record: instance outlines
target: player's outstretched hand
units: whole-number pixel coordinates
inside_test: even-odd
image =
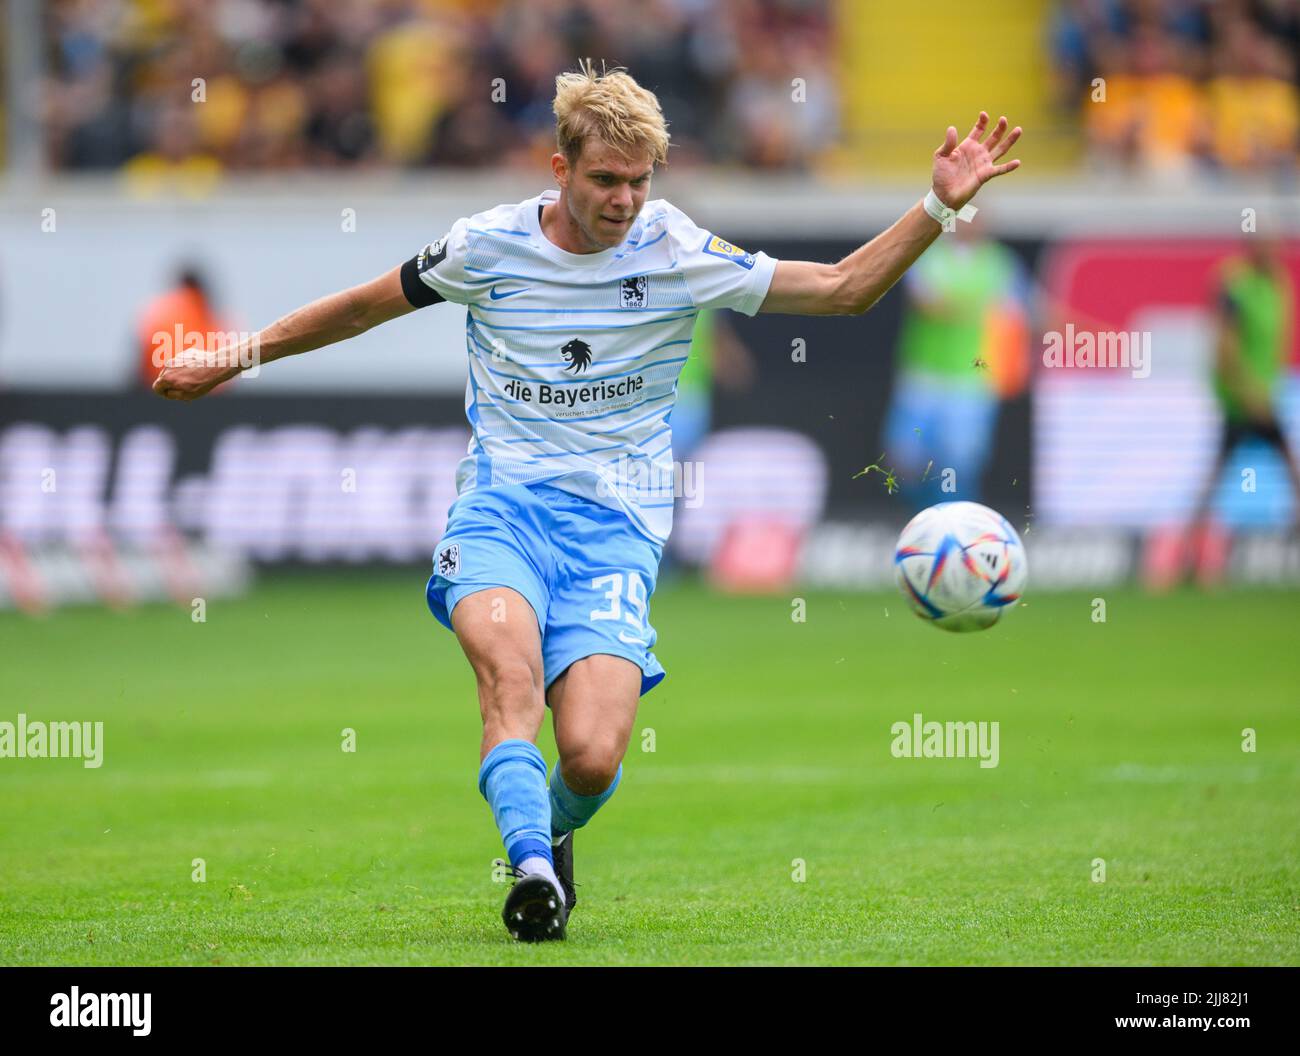
[[[944,144],[935,152],[932,175],[933,191],[948,208],[959,209],[969,201],[983,184],[996,177],[1013,171],[1021,165],[1019,160],[996,164],[1019,138],[1022,130],[1018,125],[1008,133],[1008,120],[1001,116],[987,140],[981,142],[989,122],[988,113],[981,111],[978,119],[968,136],[959,143],[955,126],[948,127]]]
[[[179,353],[172,363],[164,367],[152,384],[153,392],[165,398],[186,401],[194,400],[204,395],[239,372],[238,368],[214,364],[210,361],[214,356],[201,350],[189,350]]]

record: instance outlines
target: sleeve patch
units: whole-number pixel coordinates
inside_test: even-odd
[[[417,255],[416,262],[418,273],[422,274],[434,267],[446,257],[446,250],[447,236],[443,238],[427,246]]]
[[[755,259],[753,255],[713,234],[703,248],[704,252],[714,256],[729,260],[747,270],[752,269],[755,263]]]

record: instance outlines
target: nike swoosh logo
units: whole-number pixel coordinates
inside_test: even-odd
[[[527,291],[532,288],[524,288],[503,293],[498,293],[494,285],[489,291],[490,299],[495,300],[504,299]]]

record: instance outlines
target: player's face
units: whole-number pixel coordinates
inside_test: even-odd
[[[590,139],[584,143],[583,152],[572,166],[565,165],[563,174],[556,172],[566,196],[569,212],[587,243],[597,250],[616,246],[624,241],[632,223],[639,214],[648,195],[653,171],[653,160],[647,155],[631,159],[602,142]]]

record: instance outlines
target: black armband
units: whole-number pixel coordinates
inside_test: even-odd
[[[445,239],[424,248],[419,254],[405,262],[402,266],[400,274],[403,293],[410,304],[415,307],[424,307],[445,301],[444,297],[424,282],[420,276],[435,266],[445,258]]]

